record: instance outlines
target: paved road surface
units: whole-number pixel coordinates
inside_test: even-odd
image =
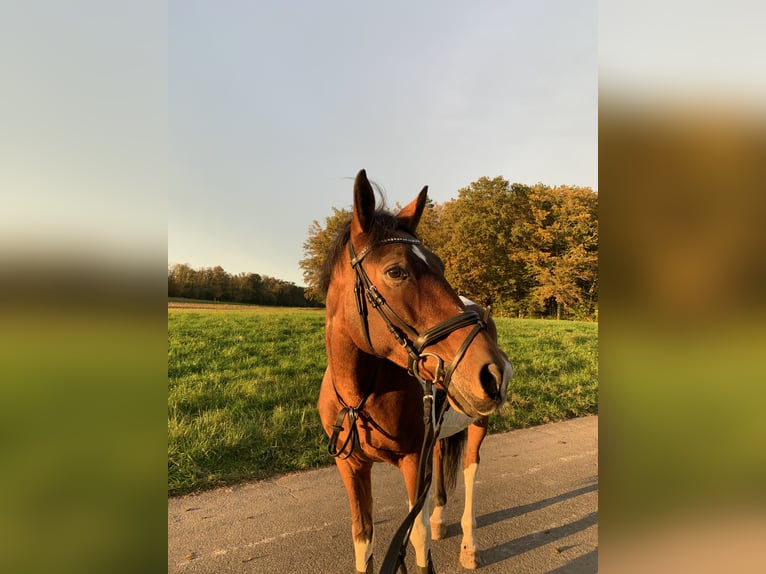
[[[483,551],[484,566],[477,573],[528,573],[583,574],[597,572],[598,498],[598,416],[591,416],[487,437],[482,449],[482,461],[476,487],[477,539]],[[335,467],[291,474],[273,479],[168,499],[168,572],[181,574],[286,573],[352,573],[354,569],[348,502]],[[375,569],[379,568],[391,537],[406,514],[406,494],[398,469],[378,463],[373,469],[374,515],[376,532]],[[466,573],[458,564],[463,487],[460,482],[446,509],[447,538],[431,544],[434,561],[438,574]],[[407,566],[412,570],[414,553],[410,547]]]

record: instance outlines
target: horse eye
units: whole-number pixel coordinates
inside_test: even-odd
[[[396,266],[390,268],[385,271],[386,275],[391,279],[396,280],[402,280],[406,278],[408,274],[400,267]]]

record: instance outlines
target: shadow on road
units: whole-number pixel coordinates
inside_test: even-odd
[[[478,529],[484,527],[542,509],[548,506],[591,492],[598,490],[597,476],[587,481],[591,483],[586,486],[545,499],[531,503],[493,512],[476,517],[476,523]],[[445,538],[462,535],[461,526],[459,522],[448,524]]]
[[[492,564],[534,549],[554,541],[568,536],[598,523],[598,512],[592,512],[582,518],[570,523],[561,526],[532,533],[488,549],[482,553],[485,565]]]
[[[520,516],[575,497],[598,490],[598,482],[593,482],[592,484],[542,500],[508,509],[498,511],[480,516],[476,519],[478,528],[486,526],[512,518]]]
[[[569,574],[592,573],[597,572],[598,568],[598,550],[593,550],[572,560],[566,564],[547,573],[550,574]]]
[[[597,524],[598,520],[598,512],[592,512],[574,521],[560,526],[534,532],[484,550],[482,555],[485,566],[503,561],[579,532]],[[478,529],[528,514],[545,508],[598,490],[598,476],[593,476],[586,481],[586,485],[542,500],[478,516],[476,520]],[[597,568],[597,549],[572,560],[554,571],[557,574],[585,572],[594,572]],[[462,535],[459,521],[448,525],[446,537]],[[558,550],[564,552],[572,547],[565,547]]]

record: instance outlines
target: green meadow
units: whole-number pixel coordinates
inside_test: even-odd
[[[168,308],[168,494],[176,494],[332,464],[315,405],[325,365],[323,310],[247,307],[214,309]],[[491,419],[490,432],[499,432],[598,412],[598,324],[586,322],[506,319],[497,318],[499,342],[515,366],[507,403]]]

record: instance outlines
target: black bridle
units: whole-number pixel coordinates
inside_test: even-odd
[[[366,247],[360,254],[356,255],[351,241],[348,242],[350,262],[356,276],[354,289],[357,309],[360,319],[365,340],[371,354],[376,355],[370,336],[367,318],[367,302],[378,312],[392,335],[408,354],[408,371],[424,385],[440,383],[447,390],[453,373],[473,340],[480,331],[486,328],[486,322],[474,311],[464,311],[420,333],[402,319],[389,305],[372,282],[362,265],[362,261],[374,248],[384,244],[399,243],[415,245],[422,245],[419,240],[411,237],[393,236]],[[445,372],[443,359],[434,353],[423,352],[425,348],[440,341],[455,331],[470,325],[474,325]],[[420,362],[427,357],[435,359],[437,363],[433,377],[430,381],[420,374]]]
[[[449,385],[453,374],[468,348],[480,331],[486,329],[489,312],[483,317],[474,311],[466,310],[420,333],[400,317],[390,306],[372,282],[362,265],[363,259],[375,248],[381,245],[396,243],[422,245],[415,237],[393,236],[367,246],[357,255],[350,239],[348,243],[350,263],[355,272],[355,299],[365,341],[371,354],[377,356],[370,335],[368,321],[368,304],[377,311],[392,335],[408,354],[408,372],[422,384],[424,393],[423,397],[425,434],[421,452],[416,491],[420,495],[391,542],[380,573],[393,572],[399,565],[403,565],[406,546],[415,517],[422,510],[431,480],[433,447],[438,436],[443,416],[448,406],[446,397],[437,417],[434,411],[434,385],[439,384],[449,393]],[[371,388],[356,407],[346,405],[335,388],[336,395],[342,407],[333,429],[328,448],[330,454],[341,459],[348,458],[356,450],[361,452],[356,421],[370,393]],[[455,331],[473,325],[472,329],[445,370],[443,358],[434,353],[423,351],[429,346],[442,340]],[[426,378],[420,371],[421,362],[429,357],[437,362],[431,379]],[[337,441],[345,418],[349,419],[349,433],[341,448],[337,449]],[[429,570],[434,570],[429,554],[428,559]]]

